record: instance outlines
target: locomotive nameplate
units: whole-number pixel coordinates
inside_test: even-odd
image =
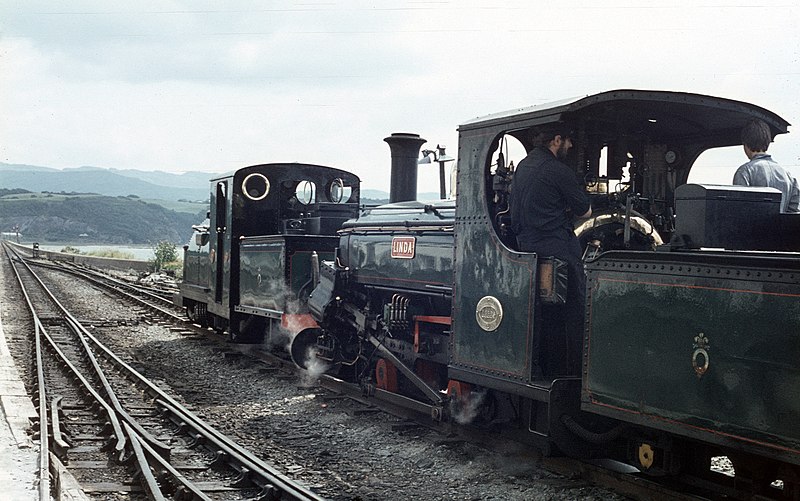
[[[404,237],[393,237],[391,249],[391,258],[400,259],[413,259],[415,255],[415,247],[416,237],[411,237],[408,236]]]
[[[499,326],[502,321],[503,315],[502,305],[498,299],[492,296],[485,296],[478,301],[476,309],[476,319],[478,324],[483,330],[488,332],[495,331]]]

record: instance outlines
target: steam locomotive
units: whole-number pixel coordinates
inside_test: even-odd
[[[283,343],[314,322],[300,305],[310,292],[320,259],[332,259],[338,244],[337,231],[344,222],[356,216],[359,208],[360,180],[354,174],[330,167],[297,163],[274,163],[246,167],[211,181],[210,208],[207,219],[193,228],[193,235],[184,249],[184,278],[174,304],[185,307],[187,315],[192,321],[219,331],[228,331],[233,342],[266,338],[273,343]]]
[[[710,469],[711,457],[727,455],[735,465],[737,485],[756,494],[794,499],[800,497],[800,289],[800,216],[779,213],[781,194],[775,189],[686,184],[691,167],[704,150],[739,144],[739,131],[752,117],[766,121],[775,136],[788,132],[788,123],[776,114],[751,104],[709,96],[661,91],[620,90],[478,118],[460,125],[456,201],[416,202],[417,157],[424,140],[414,134],[394,134],[386,140],[392,151],[391,203],[375,207],[359,207],[359,178],[334,168],[296,164],[251,166],[212,182],[210,218],[196,232],[186,251],[184,283],[176,300],[195,321],[230,331],[232,337],[288,345],[294,361],[304,368],[319,364],[362,387],[365,394],[415,408],[437,420],[465,420],[479,426],[498,427],[551,453],[618,459],[654,476],[687,473],[699,479],[718,479]],[[579,373],[551,372],[549,361],[565,357],[568,347],[552,343],[552,327],[541,318],[558,314],[566,280],[557,260],[517,250],[508,217],[514,154],[517,161],[531,148],[536,129],[558,122],[568,124],[577,134],[566,162],[585,183],[594,214],[575,229],[586,250],[587,295],[582,365]]]

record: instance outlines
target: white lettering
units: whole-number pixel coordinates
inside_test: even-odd
[[[391,258],[407,259],[411,259],[414,257],[415,249],[415,237],[394,237],[391,246]]]

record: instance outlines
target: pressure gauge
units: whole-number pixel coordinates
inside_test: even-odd
[[[664,156],[664,158],[667,164],[673,164],[677,159],[677,153],[673,150],[667,150]]]

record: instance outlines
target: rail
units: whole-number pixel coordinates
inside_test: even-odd
[[[149,499],[164,500],[164,494],[152,471],[159,472],[159,480],[176,495],[204,500],[210,499],[203,491],[207,488],[187,478],[169,462],[170,448],[159,441],[124,408],[98,359],[101,358],[115,370],[147,392],[161,415],[195,440],[201,439],[205,449],[216,454],[215,462],[221,462],[236,473],[236,485],[252,485],[262,490],[257,499],[323,500],[319,496],[281,473],[200,419],[154,384],[129,366],[88,331],[64,307],[25,261],[11,252],[6,245],[6,253],[12,260],[14,272],[25,296],[36,326],[37,377],[39,384],[40,429],[42,450],[40,468],[40,500],[49,499],[49,445],[47,391],[42,348],[46,345],[59,358],[59,365],[67,368],[84,391],[107,418],[114,438],[110,447],[118,462],[130,459],[137,471],[136,476]],[[68,329],[74,334],[71,347],[61,347],[66,341],[50,336],[21,275],[22,270],[37,283],[39,288],[58,309],[58,313],[47,315],[47,327]],[[54,447],[62,449],[69,446],[57,423],[52,431],[58,438]],[[83,369],[91,368],[92,376],[87,376],[77,362],[73,362],[75,356],[83,358]],[[84,355],[70,355],[80,346]],[[97,389],[89,379],[100,381]],[[60,403],[54,402],[53,409],[57,409]]]

